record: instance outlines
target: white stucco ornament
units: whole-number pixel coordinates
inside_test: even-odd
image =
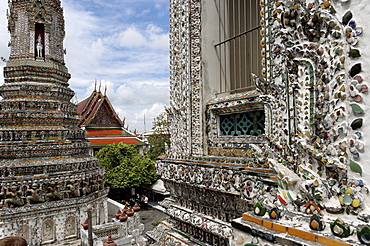
[[[245,241],[244,240],[242,236],[238,236],[237,241],[236,239],[236,244],[241,244]]]

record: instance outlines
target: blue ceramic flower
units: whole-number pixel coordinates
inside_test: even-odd
[[[352,21],[349,21],[348,25],[353,29],[357,28],[356,27],[356,22],[354,20],[350,20]]]

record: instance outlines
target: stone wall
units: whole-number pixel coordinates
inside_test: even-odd
[[[93,220],[93,224],[107,223],[107,204],[104,195],[108,195],[106,190],[103,194],[95,194],[82,198],[71,199],[64,201],[56,201],[37,206],[27,206],[19,208],[7,209],[0,210],[1,218],[0,237],[15,236],[20,236],[25,238],[30,245],[37,245],[47,243],[60,243],[69,239],[76,239],[80,237],[79,231],[82,223],[87,219],[86,204],[89,203],[94,207]]]
[[[144,224],[141,223],[140,216],[141,215],[136,211],[132,217],[128,217],[126,221],[120,222],[117,218],[112,217],[110,222],[102,223],[98,225],[93,226],[93,244],[97,246],[105,244],[103,243],[108,239],[109,234],[117,245],[126,246],[132,245],[132,240],[134,240],[141,245],[145,245],[147,240],[142,236],[144,229]],[[112,216],[116,213],[118,209],[122,210],[124,207],[124,205],[117,202],[108,198],[107,201],[107,207],[108,215]],[[81,245],[84,246],[84,245],[88,246],[88,231],[80,227],[81,239]]]

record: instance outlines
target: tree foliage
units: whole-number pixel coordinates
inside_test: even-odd
[[[106,177],[105,179],[106,183],[112,187],[125,188],[129,188],[138,187],[142,185],[149,185],[155,182],[158,178],[156,172],[154,161],[146,155],[139,154],[136,148],[122,143],[111,144],[99,151],[96,156],[99,160],[99,164],[106,169]]]
[[[161,115],[157,117],[153,123],[152,132],[152,134],[147,137],[150,147],[147,153],[151,159],[155,160],[158,156],[165,153],[167,146],[168,148],[170,144],[169,127],[169,123],[166,118],[162,113]]]

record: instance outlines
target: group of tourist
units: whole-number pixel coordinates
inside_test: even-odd
[[[131,197],[128,202],[123,201],[121,202],[132,207],[136,204],[137,204],[142,208],[148,210],[148,205],[149,197],[144,194],[141,195],[141,197],[138,193],[135,198],[135,196],[133,196]]]

